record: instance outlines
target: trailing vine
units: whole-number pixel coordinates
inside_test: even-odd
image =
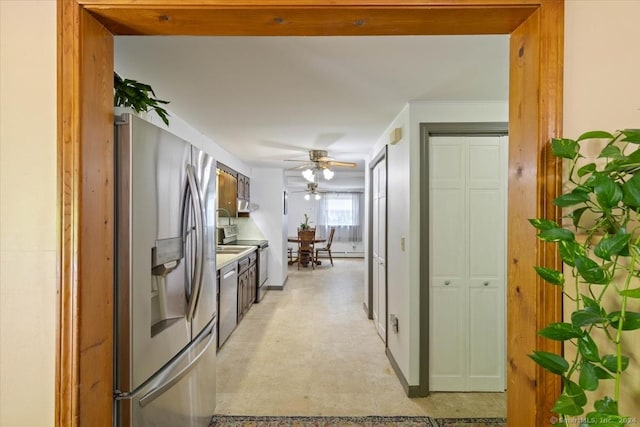
[[[544,267],[535,267],[537,274],[551,285],[559,286],[574,308],[567,322],[552,323],[538,332],[547,339],[567,342],[576,348],[576,356],[570,361],[554,353],[535,351],[529,356],[543,368],[562,377],[563,389],[552,410],[559,415],[556,425],[567,425],[621,427],[631,422],[619,413],[620,386],[631,359],[623,351],[623,337],[640,329],[640,313],[629,310],[629,299],[640,299],[640,131],[636,130],[624,130],[614,133],[596,131],[585,133],[575,140],[565,138],[553,139],[551,145],[553,155],[568,160],[571,190],[555,199],[553,204],[570,211],[564,218],[571,224],[565,227],[549,219],[533,219],[529,221],[538,231],[538,239],[556,244],[567,273]],[[574,418],[584,414],[588,399],[585,392],[599,390],[602,381],[613,381],[613,395],[593,402],[593,410],[580,418]],[[589,144],[606,142],[598,156],[599,160],[584,164],[584,150]],[[614,354],[604,354],[594,339],[596,335],[610,342],[615,350]]]

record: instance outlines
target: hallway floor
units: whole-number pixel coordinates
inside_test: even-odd
[[[217,413],[239,415],[426,415],[436,417],[506,417],[505,393],[435,393],[425,398],[408,399],[385,354],[384,345],[363,310],[363,259],[334,259],[335,267],[325,261],[315,270],[290,266],[288,280],[283,291],[268,291],[261,303],[254,304],[217,355]]]

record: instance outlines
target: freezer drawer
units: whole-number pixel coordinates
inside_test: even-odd
[[[216,319],[213,319],[191,345],[189,346],[132,395],[116,397],[116,422],[119,427],[207,427],[215,410],[215,366],[217,329]]]

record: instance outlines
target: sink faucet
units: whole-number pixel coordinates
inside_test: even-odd
[[[231,222],[231,218],[230,214],[228,210],[224,208],[219,208],[215,210],[217,211],[216,212],[222,211],[225,212],[228,218],[228,225],[232,225]]]

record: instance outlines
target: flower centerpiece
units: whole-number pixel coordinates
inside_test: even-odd
[[[310,223],[309,219],[308,214],[304,214],[304,222],[300,223],[299,228],[299,230],[309,230],[310,228]]]

